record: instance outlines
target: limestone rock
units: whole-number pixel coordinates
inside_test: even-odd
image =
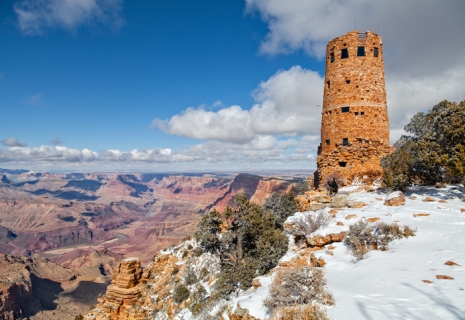
[[[253,279],[252,281],[252,285],[254,289],[256,289],[261,286],[261,284],[259,280],[260,279]]]
[[[368,204],[364,202],[349,202],[349,205],[348,203],[349,208],[361,208],[367,206],[368,206]]]
[[[322,236],[323,235],[318,235],[306,237],[306,242],[309,246],[314,247],[322,247],[328,244],[330,244],[334,242],[342,242],[346,236],[347,232],[343,232],[337,233],[333,233]]]
[[[400,191],[395,191],[388,195],[388,197],[386,197],[384,204],[388,206],[399,206],[404,205],[406,200],[404,194]]]
[[[344,226],[344,224],[340,221],[339,221],[335,224],[339,226]]]
[[[330,207],[333,208],[339,208],[348,207],[349,203],[348,199],[348,195],[337,195],[333,197],[332,196],[330,203]]]
[[[417,214],[413,214],[413,217],[417,218],[416,217],[428,216],[431,214],[419,213]]]
[[[448,261],[444,263],[445,265],[452,266],[461,266],[455,262],[452,261]]]
[[[450,280],[454,280],[454,278],[446,275],[436,275],[436,278],[439,279]]]
[[[379,221],[380,219],[379,217],[375,217],[373,218],[369,218],[368,217],[367,222],[372,223]]]
[[[346,218],[344,219],[348,220],[353,218],[357,218],[357,215],[355,214],[350,214],[344,217]]]
[[[423,201],[424,202],[435,202],[436,200],[434,198],[430,197],[426,197]]]
[[[432,283],[432,281],[428,280],[422,280],[423,282],[431,284],[429,283]]]

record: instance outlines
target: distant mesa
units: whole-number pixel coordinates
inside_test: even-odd
[[[61,188],[77,188],[88,191],[97,191],[102,185],[102,183],[98,181],[86,179],[82,180],[72,180],[70,181],[64,186]]]

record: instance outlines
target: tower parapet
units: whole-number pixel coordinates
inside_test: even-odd
[[[334,173],[342,177],[347,183],[357,178],[371,180],[382,175],[382,170],[379,163],[380,159],[391,151],[389,140],[389,125],[384,74],[383,50],[381,37],[372,32],[361,33],[356,30],[334,39],[329,42],[326,49],[326,63],[324,97],[323,103],[321,133],[321,142],[318,149],[317,172],[315,178],[315,187],[321,187],[329,174]]]

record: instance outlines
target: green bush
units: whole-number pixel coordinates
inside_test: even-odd
[[[334,300],[331,294],[326,289],[326,280],[324,276],[323,268],[309,267],[301,267],[295,267],[283,269],[278,269],[269,288],[269,293],[263,304],[272,312],[276,309],[286,307],[302,305],[306,305],[315,302],[328,305],[334,304]]]
[[[197,282],[198,282],[198,280],[195,274],[191,268],[189,267],[187,267],[185,272],[185,276],[184,281],[187,286],[191,285]]]
[[[195,290],[192,295],[192,300],[193,300],[189,308],[193,314],[193,315],[197,316],[204,308],[206,304],[207,291],[206,290],[203,285],[198,284],[195,289]]]
[[[209,276],[209,271],[204,267],[200,270],[199,275],[199,279],[204,279],[208,274]]]
[[[389,224],[381,221],[374,225],[370,225],[364,220],[360,220],[349,227],[349,231],[345,240],[354,256],[354,262],[365,259],[368,252],[373,249],[379,249],[384,251],[389,249],[389,243],[396,239],[407,238],[410,236],[415,236],[416,229],[415,231],[408,226],[404,226],[403,229],[395,223]]]
[[[173,292],[173,301],[178,304],[179,304],[188,299],[190,294],[189,289],[185,286],[181,284],[181,285],[176,286]]]
[[[180,270],[181,269],[177,266],[175,266],[172,271],[171,274],[173,276],[175,276]]]
[[[84,319],[82,315],[80,314],[74,317],[76,318],[73,320],[83,320]]]
[[[202,248],[198,247],[196,247],[193,251],[195,257],[199,257],[200,256],[204,253],[204,250]]]

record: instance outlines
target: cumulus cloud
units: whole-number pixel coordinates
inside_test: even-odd
[[[107,25],[118,28],[122,22],[120,15],[122,8],[123,0],[23,0],[14,3],[14,10],[18,17],[18,25],[22,32],[29,35],[40,35],[48,28],[62,28],[70,31],[74,31],[81,26],[86,25],[92,25],[98,23]]]
[[[25,143],[21,143],[17,138],[13,137],[9,137],[1,141],[2,145],[9,147],[25,147],[28,145]]]
[[[252,92],[256,102],[249,111],[238,106],[226,107],[217,111],[208,111],[202,108],[189,108],[182,113],[174,116],[169,120],[153,119],[152,125],[167,133],[203,140],[214,140],[239,144],[251,143],[256,139],[268,135],[293,136],[305,134],[319,134],[320,118],[320,107],[322,103],[323,80],[318,73],[304,69],[299,66],[295,66],[287,70],[281,70],[267,80],[263,82]]]
[[[377,0],[315,0],[311,1],[303,0],[246,0],[246,9],[249,13],[258,12],[263,20],[268,26],[269,32],[261,44],[260,51],[264,54],[274,55],[279,54],[288,54],[302,49],[311,56],[321,59],[325,56],[325,46],[329,39],[342,35],[353,29],[355,20],[358,29],[362,31],[370,30],[379,33],[383,38],[387,88],[388,92],[388,104],[392,129],[398,130],[404,126],[412,115],[420,111],[425,111],[441,100],[463,100],[463,84],[465,80],[465,56],[457,53],[465,51],[465,43],[463,39],[465,2],[449,0],[439,2],[434,0],[408,1],[398,0],[387,1]]]

